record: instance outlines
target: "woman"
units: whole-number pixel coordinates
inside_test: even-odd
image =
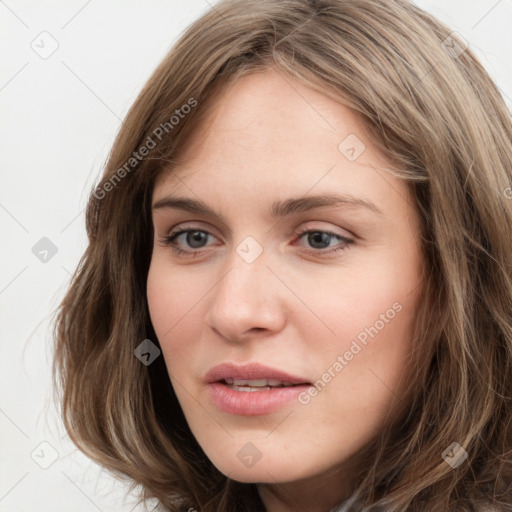
[[[512,181],[512,119],[496,87],[463,40],[434,18],[405,0],[233,0],[220,2],[187,30],[147,83],[127,117],[113,147],[103,178],[91,195],[87,215],[89,245],[57,317],[55,373],[62,390],[63,417],[70,437],[92,460],[144,487],[144,496],[157,498],[160,510],[241,511],[384,511],[510,510],[512,503],[512,251],[512,204],[507,193]]]

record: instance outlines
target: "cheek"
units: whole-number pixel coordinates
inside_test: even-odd
[[[158,254],[152,259],[148,274],[147,283],[147,295],[148,305],[153,326],[160,341],[164,341],[168,334],[173,331],[178,324],[179,319],[184,317],[187,311],[191,309],[198,294],[197,284],[197,280],[181,277],[180,273],[174,270],[166,263],[165,258]]]
[[[176,294],[171,294],[169,284],[165,273],[159,271],[159,267],[152,262],[149,270],[147,284],[147,297],[150,316],[153,327],[159,340],[163,341],[163,334],[173,326],[173,316],[177,305],[175,300]]]
[[[341,268],[340,271],[316,272],[314,278],[306,273],[294,276],[294,282],[304,302],[329,329],[324,329],[321,324],[316,326],[325,342],[324,348],[331,348],[331,354],[335,350],[339,353],[349,350],[353,339],[359,339],[363,344],[377,337],[381,340],[392,338],[395,345],[407,343],[410,338],[409,330],[416,312],[421,292],[420,279],[421,272],[420,261],[411,251],[406,260],[398,258],[394,251],[383,251],[378,255],[370,253],[367,258],[359,258],[357,266]],[[290,319],[300,327],[306,325],[304,317],[290,310]],[[378,347],[385,346],[383,341]]]
[[[201,338],[201,331],[204,321],[204,313],[201,309],[201,299],[207,291],[208,286],[200,287],[201,279],[196,279],[182,275],[168,268],[164,261],[157,259],[152,261],[148,274],[147,285],[147,298],[151,321],[162,350],[170,374],[177,375],[190,365],[193,361],[193,349]],[[172,357],[168,356],[172,353]]]
[[[376,432],[398,403],[405,403],[404,391],[409,379],[414,323],[421,295],[417,276],[413,279],[406,279],[407,269],[403,267],[404,275],[400,278],[394,273],[366,275],[352,295],[352,301],[344,303],[346,315],[339,316],[335,328],[337,334],[335,346],[329,350],[330,356],[324,367],[320,376],[321,385],[328,380],[325,390],[318,394],[319,408],[334,408],[337,412],[336,416],[339,421],[351,416],[354,428],[353,435],[355,440],[363,431],[366,439]]]
[[[321,279],[310,304],[316,304],[320,316],[335,334],[324,336],[323,341],[317,348],[320,358],[316,367],[320,387],[325,386],[314,399],[328,407],[329,402],[338,404],[338,410],[345,412],[370,409],[383,412],[394,395],[400,395],[408,373],[415,317],[421,300],[420,261],[411,251],[407,260],[402,260],[398,265],[396,253],[382,254],[380,259],[372,258],[372,265],[362,266],[355,272],[342,272],[328,283]]]

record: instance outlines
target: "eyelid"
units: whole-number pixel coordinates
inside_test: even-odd
[[[187,222],[183,222],[176,225],[167,230],[165,236],[169,237],[181,231],[191,230],[202,231],[208,232],[210,235],[218,237],[211,231],[217,231],[214,227],[207,223],[207,227],[200,226],[201,221],[189,221]]]
[[[304,224],[301,224],[302,227],[292,230],[292,233],[299,236],[308,231],[314,231],[327,232],[345,239],[350,238],[355,239],[359,238],[355,234],[348,230],[344,229],[345,234],[334,232],[334,230],[330,228],[324,228],[316,226],[310,226],[310,223],[315,222],[327,222],[325,221],[308,221]],[[218,238],[218,236],[210,231],[212,228],[215,232],[216,228],[210,224],[206,223],[208,227],[204,228],[199,225],[202,221],[187,221],[178,224],[172,227],[167,231],[165,236],[169,237],[181,231],[191,230],[204,231]]]
[[[328,227],[320,227],[316,224],[319,222],[327,223],[332,225],[332,223],[328,223],[325,221],[307,221],[306,223],[301,225],[301,227],[294,230],[294,234],[298,234],[299,235],[309,231],[314,231],[327,232],[345,239],[355,239],[359,238],[355,234],[348,230],[338,227],[334,228]],[[309,224],[314,223],[314,226]]]

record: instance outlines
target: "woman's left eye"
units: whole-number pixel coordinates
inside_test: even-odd
[[[331,254],[345,249],[355,241],[330,231],[314,230],[306,230],[295,234],[301,239],[307,240],[312,249],[303,248],[306,253],[314,255]],[[163,239],[163,244],[171,247],[176,254],[182,256],[194,256],[198,254],[198,249],[205,247],[208,237],[213,235],[205,230],[193,229],[181,229],[170,234]],[[331,243],[333,240],[340,242],[331,249],[326,251],[325,249],[332,247]],[[180,246],[180,237],[181,243],[185,243],[189,248],[184,250]]]
[[[315,255],[322,253],[327,254],[335,253],[346,249],[350,244],[354,243],[354,240],[348,238],[330,231],[314,230],[308,230],[297,233],[300,239],[304,238],[309,244],[313,246],[314,250],[306,250],[305,252]],[[342,243],[341,244],[335,245],[334,248],[328,251],[322,250],[331,247],[330,242],[334,240]]]

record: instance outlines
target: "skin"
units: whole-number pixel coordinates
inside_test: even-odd
[[[222,90],[201,126],[188,141],[177,167],[161,175],[154,187],[153,205],[170,194],[203,201],[221,218],[168,208],[153,209],[155,238],[147,285],[150,314],[174,388],[192,432],[213,464],[225,475],[242,482],[258,482],[260,494],[269,512],[300,510],[324,511],[349,494],[357,453],[383,428],[403,401],[410,360],[413,322],[422,295],[420,225],[407,184],[382,169],[391,164],[372,144],[358,116],[348,108],[273,69],[243,77]],[[238,363],[259,362],[315,382],[331,368],[331,381],[305,405],[295,400],[274,413],[256,416],[226,414],[212,403],[202,378],[211,367],[226,361]],[[360,206],[330,205],[273,219],[268,210],[274,201],[323,193],[347,194],[373,202],[382,212],[382,216]],[[332,366],[364,329],[374,325],[396,302],[402,307],[366,345],[337,373]],[[180,227],[208,232],[198,242],[184,234],[176,240],[177,246],[194,254],[179,256],[164,242],[166,235]],[[253,237],[264,251],[250,264],[235,251],[247,236]],[[337,146],[352,133],[367,147],[353,162]],[[236,453],[250,441],[262,455],[251,468],[243,465]],[[330,236],[297,235],[298,230],[330,231],[354,241],[351,245]]]

